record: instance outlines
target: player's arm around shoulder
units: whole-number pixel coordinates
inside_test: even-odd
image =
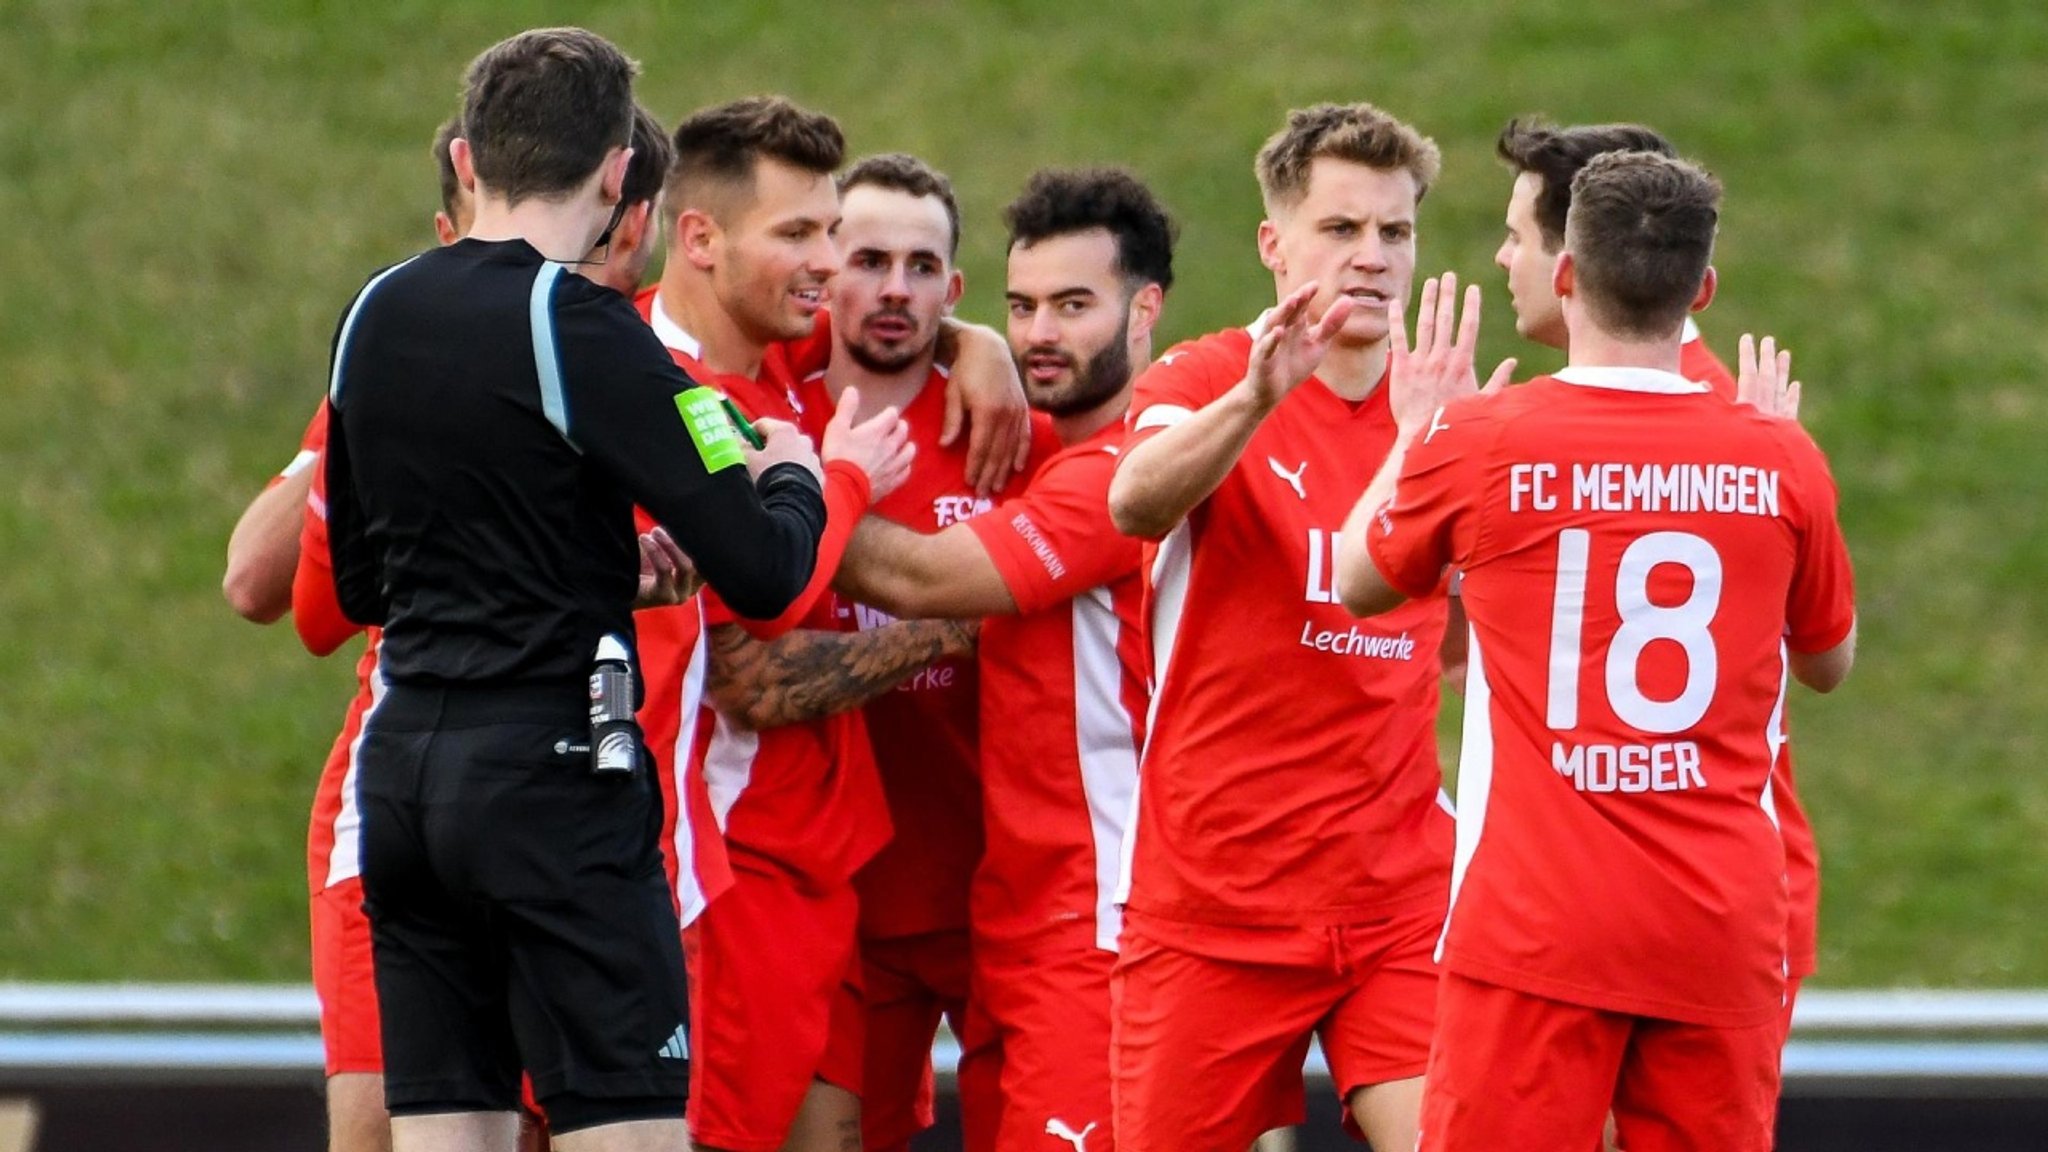
[[[904,619],[969,619],[1015,612],[1017,606],[991,556],[969,524],[961,521],[928,535],[872,514],[863,518],[855,530],[835,581],[836,590],[859,602]]]

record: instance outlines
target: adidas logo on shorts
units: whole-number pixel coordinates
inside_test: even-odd
[[[679,1024],[671,1036],[657,1052],[659,1058],[673,1060],[689,1060],[689,1042],[686,1025]]]

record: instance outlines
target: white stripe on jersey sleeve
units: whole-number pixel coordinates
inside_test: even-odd
[[[279,473],[279,477],[287,479],[292,477],[302,471],[318,458],[318,453],[310,449],[301,449]]]
[[[1167,404],[1155,404],[1139,414],[1132,425],[1132,432],[1158,427],[1168,427],[1179,424],[1193,415],[1193,411],[1183,406]]]
[[[1074,660],[1075,717],[1079,766],[1094,846],[1096,886],[1096,947],[1116,952],[1122,918],[1116,904],[1123,870],[1124,846],[1131,825],[1139,759],[1130,716],[1123,699],[1124,672],[1118,653],[1120,628],[1108,587],[1096,587],[1071,601]]]

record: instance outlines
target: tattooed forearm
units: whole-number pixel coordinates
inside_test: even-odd
[[[919,621],[898,621],[859,633],[800,629],[772,641],[757,641],[737,625],[716,626],[709,631],[710,661],[707,688],[714,705],[734,721],[755,730],[799,723],[855,708],[884,693],[938,659],[971,653],[978,633],[978,621]]]

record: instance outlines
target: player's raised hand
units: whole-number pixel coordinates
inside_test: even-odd
[[[1309,308],[1318,286],[1311,281],[1287,296],[1267,317],[1266,325],[1252,347],[1245,381],[1262,407],[1269,411],[1314,373],[1356,304],[1350,297],[1340,295],[1320,317],[1310,317]]]
[[[771,468],[780,463],[794,463],[804,466],[822,481],[822,466],[810,439],[792,423],[771,418],[762,418],[753,422],[755,430],[763,438],[763,446],[758,449],[743,447],[749,474],[757,480]]]
[[[1760,348],[1753,335],[1745,333],[1738,343],[1737,399],[1742,403],[1748,404],[1769,415],[1797,420],[1800,406],[1801,383],[1791,378],[1791,352],[1777,347],[1774,337],[1764,336]]]
[[[824,434],[823,457],[826,461],[845,460],[859,467],[870,479],[871,501],[880,499],[898,487],[907,477],[916,447],[909,441],[909,427],[892,405],[859,424],[853,421],[860,401],[857,388],[849,387],[841,394],[837,409]]]
[[[657,526],[649,532],[639,535],[640,567],[639,585],[634,605],[636,609],[677,605],[686,601],[702,587],[703,580],[688,557],[673,540],[664,528]]]
[[[1517,362],[1511,358],[1499,364],[1482,390],[1476,379],[1475,362],[1481,315],[1481,289],[1476,285],[1466,287],[1462,317],[1458,314],[1456,274],[1447,272],[1440,278],[1427,279],[1420,295],[1414,343],[1410,346],[1399,304],[1390,305],[1390,406],[1399,427],[1412,431],[1426,426],[1432,414],[1451,401],[1483,391],[1491,394],[1506,386]]]

